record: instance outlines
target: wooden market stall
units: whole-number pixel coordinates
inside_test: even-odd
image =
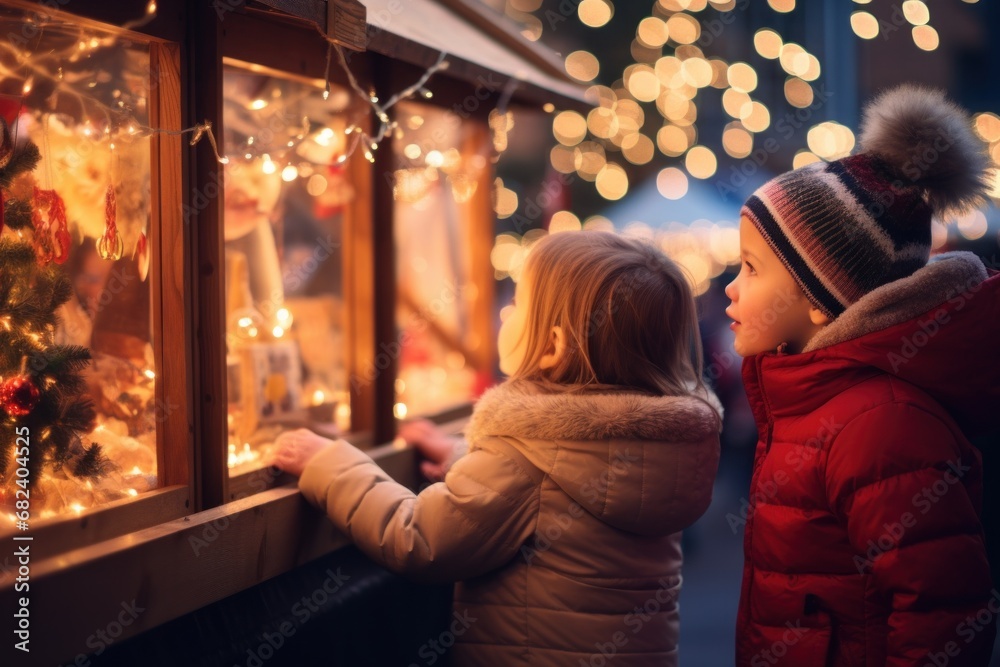
[[[0,322],[15,342],[33,336],[34,347],[0,370],[0,382],[33,394],[29,403],[0,403],[11,428],[36,406],[69,405],[73,388],[94,407],[77,415],[87,428],[51,430],[39,421],[31,435],[29,520],[21,527],[16,456],[2,461],[0,603],[6,618],[26,607],[30,653],[14,652],[10,664],[133,664],[146,651],[142,664],[248,664],[261,659],[262,628],[281,628],[293,603],[342,570],[315,611],[294,621],[283,657],[300,661],[331,638],[327,616],[336,615],[340,636],[366,639],[373,656],[414,649],[447,618],[448,591],[410,585],[365,562],[298,494],[292,479],[263,466],[275,436],[284,429],[306,426],[365,446],[393,477],[415,488],[419,483],[411,451],[392,445],[398,418],[421,414],[459,431],[475,397],[495,379],[493,242],[495,161],[513,109],[585,108],[583,94],[565,76],[560,62],[474,0],[232,0],[196,1],[0,0],[5,45],[0,48],[0,107],[14,153],[37,144],[41,161],[3,186],[8,213],[21,202],[40,210],[32,232],[11,215],[2,239],[34,252],[39,268],[69,280],[57,320],[17,321],[14,297],[23,289],[11,273],[0,293]],[[82,348],[92,359],[61,385],[50,362],[30,363]],[[366,664],[342,646],[344,664]],[[14,554],[28,544],[27,565]]]

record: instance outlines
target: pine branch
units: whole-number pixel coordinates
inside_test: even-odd
[[[4,218],[5,226],[14,230],[29,229],[33,230],[32,214],[32,210],[30,202],[20,199],[4,200]]]
[[[22,241],[16,241],[8,239],[0,239],[0,265],[3,266],[5,275],[10,271],[17,273],[22,272],[35,264],[36,259],[35,252],[31,245]]]
[[[94,443],[88,447],[83,455],[77,462],[73,470],[73,474],[78,477],[96,480],[106,475],[116,467],[113,462],[104,455],[101,445]]]
[[[5,168],[0,170],[0,187],[8,189],[15,178],[25,172],[29,172],[34,170],[41,158],[40,153],[36,145],[32,143],[27,143],[21,150],[17,151],[11,156],[11,160]]]

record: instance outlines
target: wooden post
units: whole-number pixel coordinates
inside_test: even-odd
[[[226,363],[225,354],[224,270],[223,211],[223,165],[219,164],[208,142],[202,141],[196,146],[191,171],[192,190],[185,193],[186,224],[191,227],[194,244],[191,249],[195,308],[192,332],[195,355],[196,402],[195,455],[201,475],[195,487],[201,492],[197,509],[205,509],[219,505],[228,500]],[[222,123],[222,83],[221,24],[211,4],[195,0],[189,0],[188,42],[191,46],[188,80],[191,105],[188,125],[206,120],[212,121],[215,136],[221,140],[224,135]]]
[[[373,441],[379,444],[393,439],[396,433],[393,407],[395,403],[395,379],[399,368],[398,341],[396,319],[397,281],[394,224],[395,209],[393,191],[393,180],[396,167],[392,140],[385,142],[374,154],[375,159],[372,176],[375,299],[371,305],[375,316],[375,368],[374,391],[375,411],[373,429]],[[372,53],[372,77],[376,93],[382,100],[392,95],[393,61]]]

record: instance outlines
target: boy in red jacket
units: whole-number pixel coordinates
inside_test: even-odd
[[[727,287],[736,351],[744,357],[743,378],[759,431],[744,540],[745,565],[737,625],[738,666],[791,665],[987,665],[994,641],[1000,597],[991,580],[981,524],[982,471],[979,454],[968,441],[995,421],[1000,402],[1000,349],[995,328],[1000,319],[1000,281],[973,253],[949,252],[930,260],[932,216],[951,216],[984,200],[986,157],[966,114],[936,91],[904,86],[882,95],[866,111],[857,155],[828,163],[816,163],[779,176],[753,194],[742,210],[740,234],[743,264],[737,279]]]

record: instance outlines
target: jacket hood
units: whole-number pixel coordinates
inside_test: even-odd
[[[657,396],[625,391],[597,390],[550,394],[529,381],[508,381],[485,392],[478,402],[465,434],[472,448],[493,436],[507,439],[579,505],[605,523],[619,529],[645,535],[667,535],[689,526],[707,509],[718,462],[721,403],[708,391],[703,400],[692,396]]]
[[[969,438],[981,433],[995,418],[993,412],[1000,403],[1000,347],[997,340],[997,325],[1000,320],[1000,275],[987,269],[975,253],[953,252],[939,255],[909,277],[882,286],[863,297],[815,336],[801,354],[790,355],[762,354],[759,368],[769,370],[765,383],[770,397],[779,391],[781,403],[800,403],[823,398],[825,392],[843,390],[844,380],[854,373],[858,380],[877,372],[889,373],[924,390],[950,413]]]

